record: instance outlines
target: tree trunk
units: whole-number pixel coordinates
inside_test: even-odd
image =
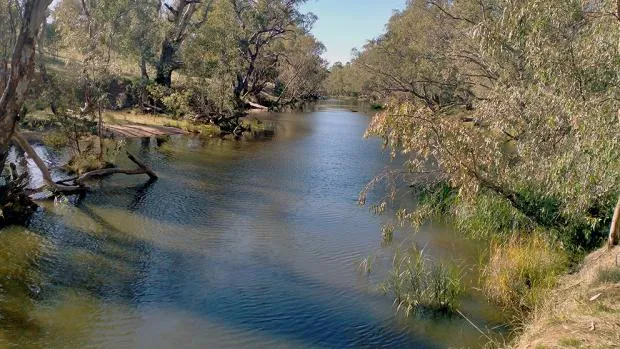
[[[166,40],[162,44],[162,49],[159,61],[156,68],[157,69],[155,82],[160,85],[168,87],[171,87],[171,78],[172,72],[178,68],[178,64],[179,63],[175,62],[176,58],[176,49],[173,44]]]
[[[35,51],[36,41],[43,22],[46,16],[46,11],[52,0],[26,0],[23,10],[22,26],[12,54],[11,65],[7,82],[0,100],[0,173],[4,168],[6,158],[9,148],[10,140],[13,135],[19,112],[22,107],[31,77],[34,71],[35,61]]]
[[[620,238],[620,196],[617,203],[615,208],[610,229],[609,237],[608,242],[608,247],[611,248],[619,244]],[[616,7],[616,16],[620,25],[620,0],[617,0]],[[620,108],[618,111],[618,121],[620,124]],[[620,50],[620,40],[617,48]]]
[[[618,245],[620,238],[620,196],[617,203],[615,208],[610,229],[608,244],[609,248]]]
[[[149,79],[149,77],[147,67],[147,62],[145,58],[143,57],[141,57],[140,66],[141,73],[141,77],[144,81],[148,81]]]
[[[62,185],[55,183],[48,168],[44,161],[40,158],[36,152],[30,145],[19,133],[15,132],[13,135],[13,139],[18,146],[31,158],[39,169],[42,175],[45,185],[50,187],[53,191],[57,192],[61,192],[70,193],[83,191],[88,188],[77,186],[70,186]]]

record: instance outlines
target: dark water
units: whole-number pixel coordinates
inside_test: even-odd
[[[98,189],[79,202],[46,203],[27,230],[15,228],[0,232],[0,277],[7,278],[0,293],[0,346],[26,348],[410,348],[479,347],[482,335],[460,317],[407,319],[393,314],[392,299],[376,290],[394,251],[391,247],[381,248],[380,229],[390,216],[378,217],[356,203],[359,191],[370,179],[391,164],[376,140],[363,140],[363,134],[369,120],[367,115],[336,106],[325,106],[318,111],[273,116],[278,132],[274,139],[245,143],[210,141],[180,136],[159,147],[153,142],[129,141],[128,148],[151,165],[161,178],[155,183],[145,184],[145,178],[119,176],[104,180]],[[446,232],[425,230],[414,238],[437,257],[459,260],[465,267],[475,265],[474,247]],[[498,325],[498,314],[474,294],[464,298],[462,309],[483,329]],[[359,264],[367,256],[375,256],[375,271],[370,276],[360,271]]]

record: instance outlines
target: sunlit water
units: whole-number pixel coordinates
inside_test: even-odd
[[[377,216],[357,203],[358,191],[391,163],[377,140],[362,139],[369,120],[368,115],[336,106],[324,106],[315,112],[273,115],[278,131],[273,139],[251,142],[207,141],[192,137],[177,137],[159,146],[153,141],[131,141],[127,147],[151,165],[161,178],[150,184],[142,176],[108,178],[83,200],[57,204],[45,203],[33,219],[28,231],[16,227],[0,233],[0,342],[5,347],[38,348],[386,348],[478,347],[483,341],[482,335],[461,317],[407,318],[394,314],[391,296],[381,294],[377,288],[390,262],[394,247],[381,247],[380,228],[391,216]],[[422,231],[414,239],[434,256],[454,260],[475,276],[475,247],[449,233]],[[463,299],[461,310],[484,331],[501,323],[498,314],[473,291]],[[374,271],[369,275],[360,271],[359,264],[367,256],[375,256]],[[60,156],[37,149],[51,161]],[[120,164],[132,166],[119,156]]]

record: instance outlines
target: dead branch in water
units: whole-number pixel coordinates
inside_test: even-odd
[[[49,170],[44,162],[28,142],[19,132],[14,132],[12,139],[34,162],[41,172],[45,185],[49,187],[52,191],[62,193],[70,193],[81,192],[87,190],[87,187],[58,184],[54,181]],[[43,190],[45,188],[39,188],[37,191]]]
[[[86,173],[75,179],[75,183],[82,185],[86,181],[93,178],[105,176],[114,174],[137,175],[144,174],[148,175],[151,180],[157,179],[158,177],[150,168],[141,162],[136,159],[133,155],[128,152],[126,153],[128,158],[138,166],[138,168],[134,169],[109,168],[92,171]]]
[[[58,181],[54,181],[48,168],[42,159],[38,155],[29,143],[25,140],[21,134],[15,132],[13,136],[14,141],[35,163],[41,172],[46,186],[28,191],[31,195],[35,193],[43,191],[47,187],[55,193],[59,193],[68,194],[84,192],[90,189],[84,183],[89,180],[97,177],[101,177],[115,174],[136,175],[147,174],[151,180],[155,180],[159,177],[146,165],[138,160],[131,154],[127,152],[127,157],[139,167],[134,169],[111,168],[96,170],[85,173],[78,177]],[[75,182],[72,184],[68,183]]]

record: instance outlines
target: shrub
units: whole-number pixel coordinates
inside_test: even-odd
[[[190,89],[174,89],[152,83],[146,85],[146,91],[150,99],[154,101],[154,104],[164,109],[164,111],[171,114],[177,118],[192,114],[193,110],[192,111],[191,101],[193,93]]]
[[[192,113],[191,102],[192,93],[188,90],[179,90],[171,93],[162,98],[162,101],[165,106],[167,111],[171,113],[177,117],[182,117],[188,115]]]
[[[485,292],[489,298],[514,313],[518,321],[522,320],[526,314],[536,308],[550,289],[554,286],[560,275],[567,269],[568,261],[566,253],[547,241],[538,231],[525,236],[513,236],[502,242],[492,242],[490,247],[488,264],[484,267],[483,278],[483,284]]]
[[[71,174],[81,175],[88,172],[101,169],[106,168],[112,167],[113,165],[101,159],[96,155],[88,153],[81,153],[76,155],[64,166],[64,170]]]
[[[42,139],[44,144],[49,147],[53,149],[58,150],[65,147],[67,145],[68,141],[68,140],[67,136],[58,132],[54,132],[50,133],[46,133],[43,137]]]

